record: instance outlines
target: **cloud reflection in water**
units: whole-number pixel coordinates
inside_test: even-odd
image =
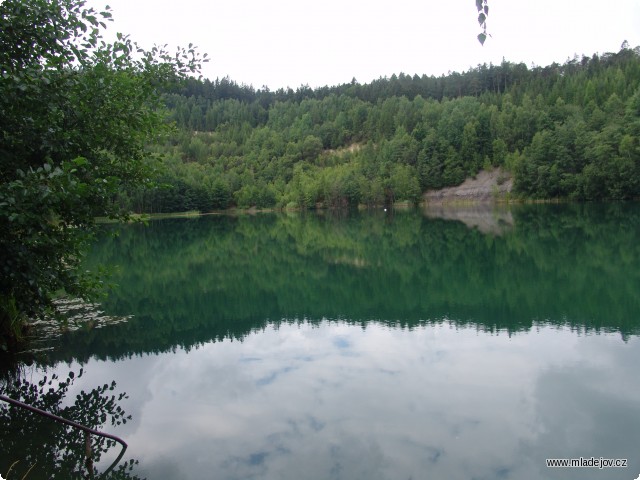
[[[511,478],[524,480],[542,478],[600,478],[601,470],[546,470],[544,458],[605,455],[633,460],[633,450],[640,442],[640,384],[631,365],[640,365],[640,344],[635,336],[625,343],[615,334],[585,336],[566,330],[543,327],[539,331],[512,335],[483,333],[471,328],[452,329],[446,324],[403,330],[370,323],[366,328],[329,321],[320,326],[284,325],[247,336],[243,341],[225,341],[207,344],[196,350],[130,358],[103,366],[130,394],[133,409],[140,412],[128,440],[132,453],[152,478],[273,479]],[[624,478],[623,472],[610,470],[606,478]],[[91,361],[87,369],[99,370],[101,362]]]

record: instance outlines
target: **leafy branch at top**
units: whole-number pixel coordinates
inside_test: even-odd
[[[478,13],[478,22],[483,31],[477,36],[477,37],[481,45],[483,45],[488,35],[487,30],[486,20],[488,16],[489,12],[488,0],[476,0],[476,5]]]

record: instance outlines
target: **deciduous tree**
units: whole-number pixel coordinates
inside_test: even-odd
[[[113,43],[104,42],[102,34],[111,15],[108,8],[101,12],[85,7],[84,0],[5,0],[0,5],[0,269],[0,328],[3,348],[15,338],[30,319],[55,310],[52,301],[57,292],[63,291],[70,295],[85,296],[99,284],[99,279],[80,270],[83,249],[94,227],[96,216],[127,217],[113,199],[117,191],[147,182],[151,175],[145,145],[164,131],[165,123],[160,108],[159,88],[176,79],[196,72],[202,59],[191,45],[174,55],[162,48],[142,49],[127,36],[119,34]]]

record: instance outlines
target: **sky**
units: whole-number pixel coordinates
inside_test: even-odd
[[[107,38],[117,32],[128,34],[144,48],[167,44],[172,49],[192,43],[211,58],[201,72],[203,78],[215,79],[227,76],[238,83],[260,88],[266,86],[273,90],[304,85],[314,88],[350,82],[354,78],[361,83],[398,73],[439,76],[454,71],[461,72],[485,63],[499,64],[503,60],[545,66],[554,62],[562,63],[575,55],[617,52],[625,39],[631,47],[640,45],[640,0],[581,1],[567,0],[489,0],[488,32],[491,36],[482,47],[476,37],[480,32],[474,0],[386,0],[234,0],[88,0],[87,5],[99,9],[109,4],[115,20],[108,25]]]

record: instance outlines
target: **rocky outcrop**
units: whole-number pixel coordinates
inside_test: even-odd
[[[449,187],[438,190],[427,191],[423,196],[424,201],[428,204],[449,203],[487,203],[499,201],[503,201],[507,198],[513,187],[513,179],[509,173],[499,168],[489,171],[482,170],[473,178],[469,178],[460,185],[453,187]]]

